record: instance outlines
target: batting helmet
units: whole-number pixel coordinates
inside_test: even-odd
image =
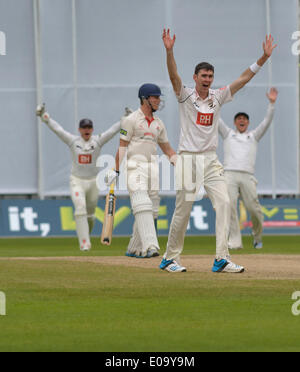
[[[138,96],[140,99],[145,98],[147,99],[148,98],[151,96],[161,96],[162,94],[160,89],[157,85],[148,83],[147,84],[143,84],[139,89]]]

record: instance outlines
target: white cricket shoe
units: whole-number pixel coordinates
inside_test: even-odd
[[[80,250],[86,252],[86,251],[90,251],[91,247],[90,245],[84,245],[80,247]]]
[[[254,241],[253,245],[255,249],[262,249],[263,247],[263,243],[261,241],[259,242]]]
[[[228,258],[227,259],[223,259],[219,260],[215,259],[214,264],[212,270],[214,272],[220,272],[237,273],[241,273],[245,271],[244,267],[241,266],[234,263]]]
[[[228,265],[223,269],[223,272],[234,273],[241,273],[245,271],[244,267],[236,264],[230,261],[229,261]]]
[[[167,260],[163,258],[163,259],[159,267],[160,269],[165,270],[169,272],[185,272],[187,271],[186,268],[180,265],[174,260]]]

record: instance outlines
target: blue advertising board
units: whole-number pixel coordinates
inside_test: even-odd
[[[76,226],[73,214],[72,200],[28,200],[10,199],[0,201],[0,237],[25,237],[76,236]],[[264,216],[264,234],[300,234],[300,199],[260,199]],[[186,235],[215,235],[215,213],[209,200],[205,198],[194,203]],[[117,198],[114,231],[114,236],[131,236],[134,218],[131,211],[129,198]],[[159,235],[167,235],[169,230],[175,205],[175,197],[171,198],[162,198],[159,211],[158,228]],[[96,222],[92,235],[97,236],[101,235],[102,224],[104,217],[104,199],[100,199],[96,211]],[[251,221],[244,207],[240,203],[240,222],[242,234],[251,234]]]

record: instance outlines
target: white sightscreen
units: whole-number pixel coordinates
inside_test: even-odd
[[[125,106],[138,107],[137,91],[139,86],[146,82],[154,82],[162,87],[166,106],[159,114],[167,126],[169,141],[176,149],[178,142],[179,128],[177,103],[169,82],[165,60],[165,53],[161,38],[162,27],[169,27],[177,34],[176,45],[174,50],[179,72],[185,85],[193,86],[192,78],[194,67],[198,62],[207,61],[215,65],[215,76],[214,87],[221,87],[233,81],[263,53],[261,45],[267,31],[266,16],[266,1],[260,0],[96,0],[40,0],[41,40],[42,95],[51,115],[69,131],[76,134],[78,124],[74,118],[90,117],[94,122],[96,132],[101,132],[119,119]],[[0,0],[0,31],[6,32],[7,44],[7,55],[0,57],[0,115],[1,135],[0,140],[1,172],[0,193],[38,193],[38,149],[37,122],[34,115],[36,99],[33,11],[33,0]],[[271,31],[278,45],[272,58],[272,84],[278,88],[279,94],[274,121],[274,175],[272,172],[271,130],[264,136],[259,145],[256,169],[256,176],[259,182],[258,192],[271,195],[274,186],[277,193],[299,193],[298,73],[298,58],[291,53],[292,33],[298,29],[298,0],[270,0]],[[41,139],[42,144],[43,194],[48,195],[69,195],[70,156],[68,147],[43,125]],[[232,118],[237,111],[249,112],[252,129],[262,121],[268,104],[265,94],[269,84],[269,72],[267,63],[250,84],[236,95],[235,100],[222,108],[222,117],[228,125],[232,126]],[[103,153],[114,155],[117,149],[118,140],[117,136],[103,148]],[[218,152],[222,161],[222,140],[220,139]],[[76,11],[75,24],[72,13],[74,3]],[[76,61],[73,57],[74,45],[77,51]],[[76,108],[76,86],[78,103]]]

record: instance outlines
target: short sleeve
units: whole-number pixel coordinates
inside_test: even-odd
[[[159,134],[157,142],[160,143],[165,143],[169,142],[167,134],[167,130],[166,130],[165,126],[161,120],[160,122],[162,129]]]
[[[231,93],[230,86],[229,85],[216,90],[216,98],[217,98],[220,105],[222,105],[229,102],[233,100],[233,97]]]
[[[179,95],[178,94],[177,99],[179,103],[183,103],[192,95],[193,91],[192,89],[187,87],[182,84],[181,87],[181,89]]]
[[[133,135],[134,124],[134,120],[132,120],[131,115],[128,117],[126,117],[121,120],[120,137],[120,139],[125,141],[130,142]]]

